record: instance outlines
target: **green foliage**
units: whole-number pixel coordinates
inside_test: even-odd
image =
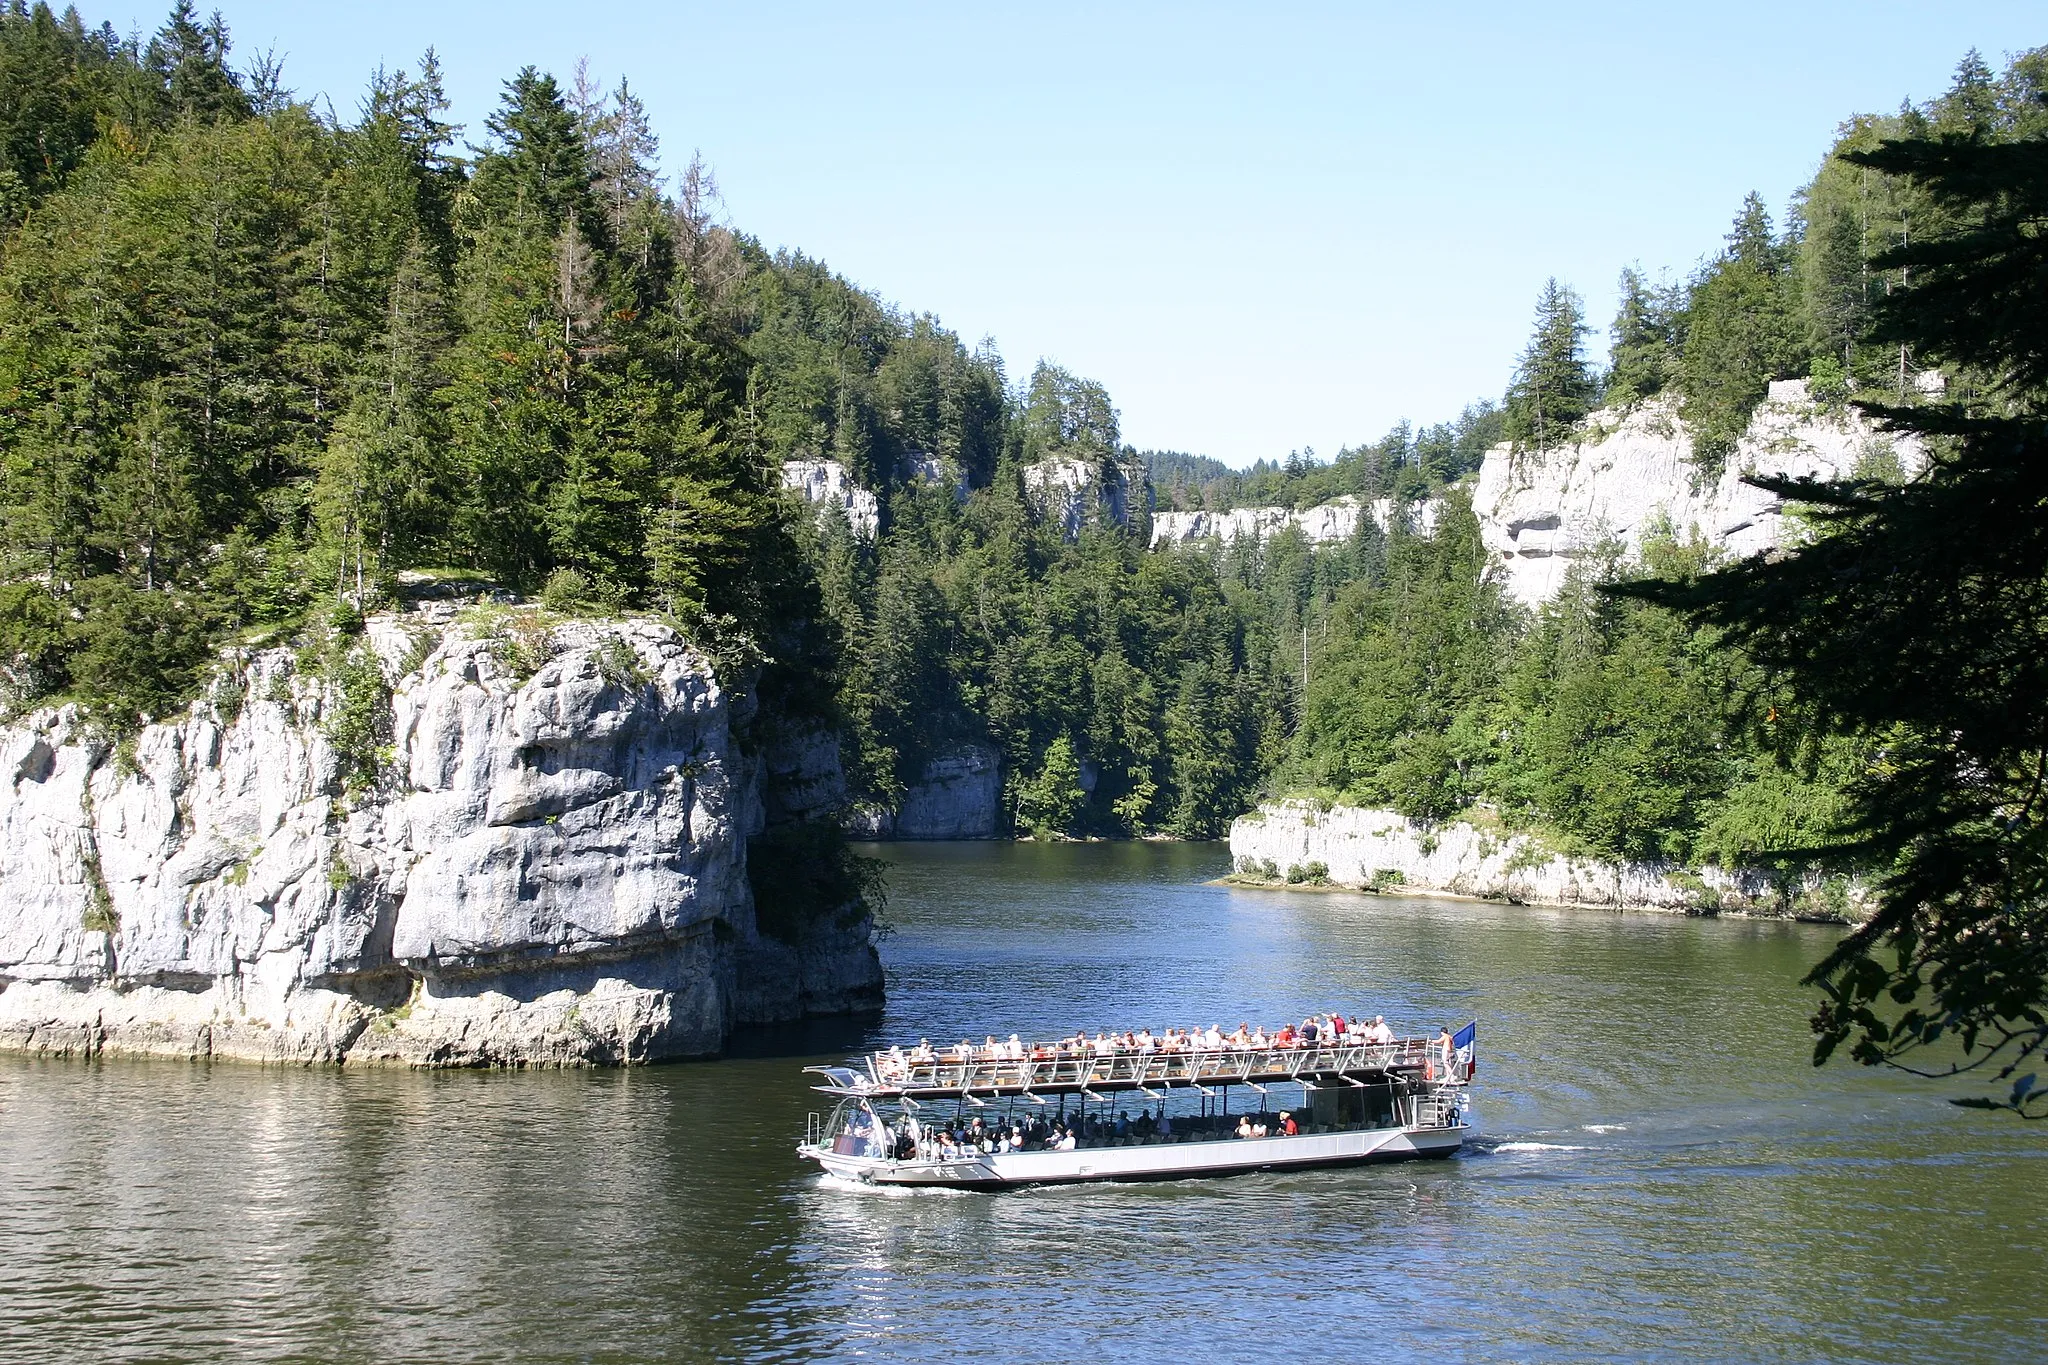
[[[1680,411],[1692,432],[1694,461],[1702,478],[1716,478],[1767,391],[1768,382],[1802,367],[1807,357],[1798,308],[1798,277],[1786,267],[1788,248],[1774,237],[1770,219],[1758,195],[1750,193],[1727,238],[1727,249],[1696,278],[1690,290],[1679,378],[1684,395]]]
[[[676,205],[660,198],[645,114],[628,90],[570,101],[548,76],[528,68],[509,81],[472,174],[455,159],[437,62],[375,78],[354,122],[292,100],[265,67],[245,87],[226,65],[227,35],[181,3],[157,38],[139,47],[39,8],[0,16],[0,332],[0,649],[21,701],[69,692],[114,715],[163,714],[191,695],[208,652],[250,623],[291,624],[322,600],[365,606],[389,597],[403,569],[457,564],[516,590],[539,591],[561,570],[581,577],[573,609],[666,611],[739,666],[774,659],[760,685],[784,704],[824,706],[815,589],[780,508],[757,434],[739,434],[748,365],[729,309],[745,265],[703,204],[709,181],[693,163]],[[961,384],[919,385],[956,356],[923,328],[930,364],[899,363],[881,389],[950,415]],[[981,421],[994,383],[959,421]]]
[[[1072,832],[1088,797],[1081,784],[1082,773],[1072,739],[1061,733],[1051,741],[1039,770],[1020,789],[1017,800],[1017,816],[1019,823],[1039,836]]]
[[[837,825],[828,821],[804,821],[774,827],[748,841],[748,874],[755,898],[755,921],[762,934],[795,946],[826,932],[852,929],[867,917],[880,917],[886,907],[883,861],[855,854]]]
[[[1480,703],[1496,684],[1499,659],[1511,623],[1499,589],[1485,574],[1486,556],[1468,499],[1455,491],[1445,499],[1434,536],[1398,532],[1388,544],[1385,577],[1355,580],[1338,595],[1328,617],[1329,643],[1313,665],[1305,710],[1282,777],[1294,786],[1338,790],[1375,804],[1401,801],[1420,817],[1441,818],[1464,805],[1463,794],[1439,791],[1441,782],[1461,783],[1472,758],[1452,731],[1459,714]]]
[[[381,779],[388,756],[392,725],[391,696],[377,657],[366,646],[348,650],[334,664],[330,678],[335,699],[322,728],[335,754],[345,789],[353,793],[374,788]]]
[[[1504,405],[1502,434],[1517,445],[1543,450],[1563,442],[1591,408],[1596,387],[1582,347],[1587,328],[1578,294],[1553,278],[1548,280],[1537,302],[1531,339],[1520,359]]]
[[[1329,881],[1329,869],[1325,863],[1313,860],[1305,864],[1290,865],[1286,872],[1285,880],[1288,885],[1327,885]]]
[[[645,667],[637,651],[630,642],[619,636],[610,636],[600,646],[597,655],[600,674],[609,685],[635,691],[650,681],[652,676]]]
[[[1486,451],[1502,439],[1502,412],[1488,401],[1468,405],[1456,420],[1416,429],[1404,420],[1378,441],[1344,449],[1328,462],[1318,460],[1313,450],[1292,452],[1285,461],[1258,460],[1245,471],[1232,470],[1216,461],[1174,452],[1143,451],[1142,457],[1162,510],[1225,509],[1242,506],[1314,507],[1346,494],[1372,500],[1390,496],[1410,501],[1478,470]]]
[[[1756,480],[1761,488],[1807,503],[1821,535],[1785,557],[1750,560],[1694,582],[1662,581],[1631,590],[1725,632],[1847,744],[1870,746],[1870,759],[1849,792],[1839,855],[1879,869],[1877,914],[1840,944],[1810,976],[1827,996],[1815,1019],[1818,1062],[1846,1043],[1857,1061],[1907,1063],[1933,1048],[1938,1071],[1985,1071],[2012,1087],[2006,1098],[1963,1101],[2042,1114],[2033,1065],[2048,1041],[2048,824],[2042,801],[2048,719],[2048,317],[2037,304],[2048,273],[2048,119],[2037,105],[2022,125],[2000,129],[1994,101],[1963,130],[1918,133],[1845,154],[1848,164],[1907,180],[1941,227],[1873,257],[1873,270],[1909,272],[1912,283],[1873,305],[1872,338],[1952,365],[1967,382],[1947,404],[1869,409],[1897,428],[1922,434],[1942,452],[1928,473],[1910,482]],[[1958,111],[1937,106],[1936,126]]]
[[[1609,406],[1626,407],[1663,392],[1674,380],[1683,343],[1683,300],[1679,290],[1653,288],[1637,268],[1625,267],[1620,278],[1620,298],[1611,331],[1612,342],[1604,399]]]

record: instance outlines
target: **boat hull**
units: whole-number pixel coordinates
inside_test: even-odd
[[[865,1184],[993,1190],[1035,1185],[1109,1181],[1173,1180],[1244,1173],[1448,1157],[1462,1147],[1468,1127],[1426,1129],[1384,1129],[1274,1137],[977,1155],[951,1160],[894,1160],[837,1154],[827,1147],[804,1145],[798,1150],[836,1178]]]

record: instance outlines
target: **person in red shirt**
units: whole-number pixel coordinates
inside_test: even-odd
[[[1289,1111],[1283,1111],[1280,1116],[1280,1132],[1286,1136],[1293,1136],[1298,1134],[1298,1125]]]

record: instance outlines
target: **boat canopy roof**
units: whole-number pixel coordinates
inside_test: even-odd
[[[1456,1062],[1448,1067],[1436,1039],[1408,1038],[1388,1041],[1285,1046],[1153,1048],[1077,1052],[1065,1043],[1029,1043],[1012,1056],[1001,1046],[929,1054],[896,1048],[867,1055],[857,1066],[805,1068],[826,1079],[815,1090],[849,1098],[926,1100],[1078,1094],[1088,1097],[1136,1091],[1156,1098],[1168,1090],[1277,1083],[1337,1086],[1379,1084],[1396,1076],[1451,1081],[1464,1080]]]

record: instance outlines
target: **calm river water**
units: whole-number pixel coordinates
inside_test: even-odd
[[[1825,928],[1212,888],[1227,859],[1219,846],[893,846],[889,1012],[880,1024],[751,1039],[748,1057],[627,1073],[419,1074],[0,1059],[0,1356],[10,1360],[624,1361],[852,1357],[962,1361],[1511,1359],[2040,1360],[2048,1302],[2048,1131],[1947,1107],[1933,1088],[1852,1067],[1808,1067],[1801,973],[1831,939]],[[1356,1004],[1412,1028],[1480,1017],[1479,1142],[1451,1162],[1181,1183],[1002,1194],[871,1194],[822,1186],[790,1153],[811,1104],[796,1068],[879,1039],[1292,1016]]]

